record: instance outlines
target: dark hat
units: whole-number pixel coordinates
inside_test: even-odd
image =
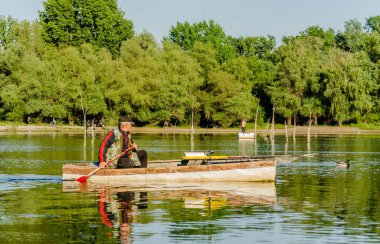
[[[119,124],[124,122],[128,122],[132,124],[134,124],[134,122],[127,116],[122,116],[119,120]]]

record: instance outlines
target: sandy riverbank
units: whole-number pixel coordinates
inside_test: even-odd
[[[0,128],[0,132],[5,133],[38,133],[36,132],[45,133],[53,132],[68,133],[83,133],[84,131],[83,127],[79,126],[55,126],[57,127],[47,126],[25,125],[20,126],[2,125]],[[331,126],[315,126],[311,128],[310,134],[380,134],[380,129],[369,130],[365,130],[354,127],[349,127],[341,126],[343,127]],[[138,133],[190,133],[193,131],[187,128],[169,127],[162,128],[150,127],[133,127],[131,132]],[[240,129],[236,128],[229,128],[225,129],[221,128],[196,128],[193,133],[200,134],[232,134],[240,132]],[[308,127],[304,126],[296,126],[296,134],[300,135],[308,133]],[[109,130],[110,128],[105,129],[97,127],[94,131],[97,133],[103,133]],[[287,130],[283,129],[275,129],[275,134],[285,134]],[[259,129],[256,134],[266,134],[271,132],[268,130]],[[293,135],[293,129],[291,126],[287,131],[288,135]],[[254,132],[254,129],[248,129],[247,132]]]

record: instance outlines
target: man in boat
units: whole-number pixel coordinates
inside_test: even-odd
[[[118,127],[108,132],[107,134],[101,143],[98,156],[99,160],[99,167],[104,167],[107,161],[108,160],[113,158],[130,147],[133,147],[133,149],[125,154],[116,161],[110,163],[108,167],[115,168],[132,168],[137,167],[146,168],[147,166],[148,156],[146,150],[137,150],[137,144],[132,140],[130,130],[134,122],[127,116],[122,116],[119,120]]]

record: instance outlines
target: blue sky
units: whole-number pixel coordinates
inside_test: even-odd
[[[161,41],[163,36],[167,36],[171,27],[177,23],[187,21],[191,23],[212,19],[222,27],[226,34],[236,37],[243,36],[260,36],[273,35],[279,43],[282,36],[295,35],[313,25],[318,25],[325,29],[332,28],[336,31],[343,30],[345,21],[357,18],[363,25],[368,17],[380,15],[380,0],[256,0],[118,0],[120,9],[125,12],[125,17],[133,21],[137,33],[146,30],[154,35],[157,41]],[[19,20],[26,19],[30,21],[37,19],[39,10],[43,9],[42,0],[0,0],[0,15],[11,16]]]

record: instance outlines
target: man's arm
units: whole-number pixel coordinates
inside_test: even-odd
[[[99,167],[104,167],[107,160],[106,155],[108,148],[112,145],[115,140],[115,136],[112,130],[105,136],[105,137],[102,142],[100,146],[98,155],[99,163]]]

